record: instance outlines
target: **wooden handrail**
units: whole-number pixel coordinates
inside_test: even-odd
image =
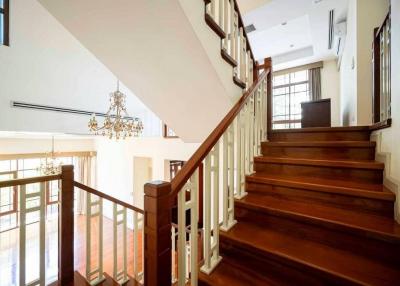
[[[271,69],[267,69],[260,75],[256,82],[254,82],[251,88],[246,92],[244,94],[225,117],[222,120],[214,130],[201,145],[197,150],[172,180],[171,183],[171,197],[174,198],[199,166],[201,163],[230,125],[238,114],[247,100],[251,95],[259,86],[271,71]]]
[[[76,181],[74,181],[74,186],[92,194],[98,196],[102,198],[110,201],[137,212],[143,214],[144,214],[144,210],[138,208],[126,202],[122,201],[104,193],[85,185]]]
[[[37,183],[42,182],[57,180],[60,180],[61,178],[61,174],[57,174],[59,175],[40,176],[36,177],[32,177],[19,179],[15,179],[4,181],[0,181],[0,188],[10,187],[22,185]]]

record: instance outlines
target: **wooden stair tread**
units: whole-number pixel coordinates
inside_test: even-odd
[[[343,132],[364,131],[370,131],[370,127],[368,126],[350,126],[346,127],[312,127],[306,128],[286,129],[275,129],[270,131],[270,133],[299,133],[320,132]]]
[[[260,275],[245,270],[241,267],[236,264],[231,262],[228,258],[223,258],[223,259],[216,268],[209,276],[199,271],[199,285],[213,285],[217,286],[220,285],[239,286],[266,285],[264,286],[273,285],[278,285],[278,284],[270,282],[266,279],[260,277]]]
[[[390,191],[381,184],[364,183],[347,180],[342,180],[322,178],[317,177],[299,176],[279,175],[264,173],[255,173],[246,177],[246,181],[254,183],[267,184],[310,190],[338,194],[376,199],[390,201],[395,201],[395,194]]]
[[[298,220],[304,221],[308,223],[319,224],[332,228],[337,228],[342,230],[355,232],[363,235],[367,234],[372,237],[379,239],[393,242],[399,244],[400,242],[400,225],[390,218],[358,212],[357,210],[347,210],[331,206],[307,203],[288,200],[270,196],[264,196],[249,194],[244,198],[235,202],[236,206],[239,206],[275,215],[287,217]]]
[[[295,265],[312,269],[336,276],[364,285],[396,285],[400,278],[400,271],[375,261],[362,257],[312,241],[297,238],[273,230],[273,229],[262,227],[249,223],[240,222],[228,232],[221,232],[220,236],[222,241],[228,241],[236,245],[254,253],[263,253],[268,257],[272,257],[284,263],[290,263]]]
[[[272,141],[270,142],[262,142],[262,145],[265,145],[271,147],[342,147],[363,148],[372,148],[376,146],[376,142],[366,141]]]
[[[265,163],[280,164],[299,165],[310,166],[329,167],[346,168],[361,169],[380,170],[384,170],[384,164],[379,162],[366,160],[361,161],[351,160],[341,160],[327,159],[323,160],[319,159],[304,159],[284,157],[277,157],[259,156],[254,158],[254,163]]]

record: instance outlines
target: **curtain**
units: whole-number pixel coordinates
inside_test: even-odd
[[[321,99],[321,70],[318,66],[318,68],[315,68],[309,69],[308,73],[309,75],[309,85],[310,97],[310,101],[316,101]]]
[[[78,157],[77,180],[81,183],[90,187],[96,187],[94,186],[95,180],[95,170],[94,166],[95,162],[95,157],[85,156],[83,157]],[[77,212],[80,214],[85,214],[86,200],[86,192],[80,189],[78,190],[77,199]]]

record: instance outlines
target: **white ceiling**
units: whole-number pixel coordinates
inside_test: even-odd
[[[257,30],[249,34],[251,45],[256,58],[261,61],[267,57],[273,57],[274,69],[277,70],[322,60],[335,59],[334,51],[328,49],[329,10],[334,9],[334,24],[346,19],[347,14],[348,0],[249,0],[249,2],[265,2],[260,6],[249,10],[244,14],[243,19],[246,25],[253,24]],[[239,6],[244,5],[246,0],[239,1]],[[248,4],[243,7],[252,7]]]

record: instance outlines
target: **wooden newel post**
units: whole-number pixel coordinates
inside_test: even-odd
[[[171,185],[169,182],[155,181],[144,185],[144,209],[145,213],[144,222],[144,282],[146,286],[152,286],[171,285],[171,261],[172,257],[171,250],[172,245],[171,236],[172,206],[172,201],[170,197]]]
[[[66,285],[73,281],[74,275],[74,184],[73,186],[74,178],[73,165],[62,166],[61,181],[62,185],[59,197],[60,204],[59,207],[59,248],[58,265],[59,269],[58,278],[60,285]]]
[[[273,87],[272,82],[273,78],[272,63],[272,59],[270,58],[265,58],[264,61],[264,69],[270,69],[270,71],[268,75],[267,76],[267,131],[269,134],[272,130],[272,107]]]

